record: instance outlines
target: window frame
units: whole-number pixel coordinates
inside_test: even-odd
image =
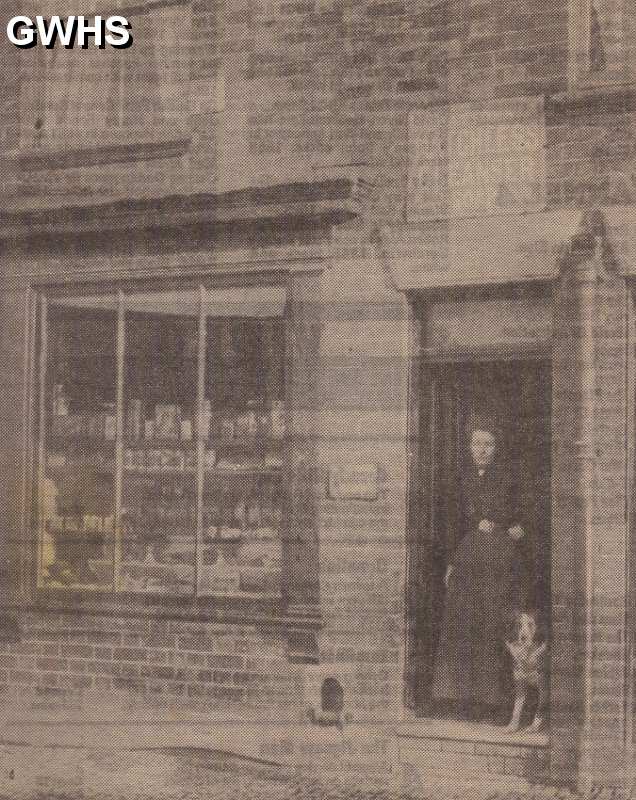
[[[286,553],[291,546],[290,519],[292,463],[290,442],[291,384],[290,368],[293,360],[292,281],[289,273],[274,272],[249,275],[228,275],[217,278],[206,275],[178,278],[165,278],[32,286],[31,323],[34,333],[29,387],[32,411],[29,435],[31,457],[28,495],[31,499],[27,509],[25,524],[30,544],[23,576],[24,598],[38,608],[81,613],[140,615],[159,617],[171,616],[193,620],[262,620],[268,624],[285,623],[290,591],[289,576],[285,567]],[[40,584],[40,563],[41,531],[39,514],[40,482],[42,475],[42,431],[41,418],[45,396],[42,380],[46,356],[42,349],[43,340],[40,307],[43,298],[74,297],[99,294],[112,297],[114,291],[123,294],[144,291],[188,290],[198,286],[210,290],[279,287],[285,291],[286,297],[282,318],[284,322],[284,344],[286,433],[282,443],[283,463],[280,478],[282,493],[282,520],[279,532],[282,554],[280,589],[276,594],[257,594],[245,593],[227,594],[199,593],[196,566],[192,592],[186,595],[118,590],[116,568],[113,564],[113,579],[108,588],[75,586],[71,588],[44,586]],[[121,461],[125,445],[123,436],[125,420],[117,413],[117,447]],[[117,558],[116,548],[121,544],[121,532],[116,530],[114,562]],[[195,547],[200,547],[200,523],[197,523]],[[123,382],[118,382],[114,390],[123,397],[124,389]],[[117,363],[118,378],[125,366],[123,360]],[[121,326],[126,312],[116,318],[117,327]],[[123,463],[116,466],[114,479],[115,485],[117,470],[123,470]],[[117,530],[120,521],[118,517],[114,522]]]
[[[86,140],[67,142],[65,133],[72,128],[60,127],[49,140],[45,132],[47,109],[46,86],[48,82],[48,59],[55,51],[37,47],[32,54],[33,61],[25,61],[25,66],[35,77],[21,81],[20,120],[17,152],[23,167],[36,170],[51,168],[91,167],[105,164],[181,156],[189,150],[192,140],[190,87],[192,83],[191,60],[189,56],[186,68],[186,84],[183,88],[186,106],[186,120],[182,130],[172,132],[168,124],[159,126],[159,134],[153,134],[152,126],[117,127],[116,133],[90,128]],[[126,16],[148,14],[175,6],[186,6],[190,27],[193,19],[192,0],[93,0],[90,8],[81,10],[85,14],[99,14],[104,17],[114,14]],[[122,71],[119,77],[119,100],[118,117],[122,119],[125,109],[125,77]],[[77,13],[77,8],[67,8],[69,13]],[[55,12],[65,11],[55,6]],[[123,51],[113,51],[117,57]]]
[[[618,66],[612,69],[607,64],[603,70],[595,71],[591,68],[591,46],[592,12],[595,7],[594,0],[568,0],[568,87],[570,91],[590,91],[621,87],[633,81],[636,76],[636,64],[632,63],[636,54],[636,20],[632,20],[631,29],[629,16],[630,12],[629,0],[620,0],[621,25],[621,40],[611,52],[611,58],[618,58]],[[630,51],[633,57],[630,62]]]

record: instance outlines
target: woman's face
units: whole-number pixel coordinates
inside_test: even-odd
[[[487,467],[493,462],[496,446],[495,436],[490,432],[477,430],[472,433],[470,447],[473,459],[477,467]]]

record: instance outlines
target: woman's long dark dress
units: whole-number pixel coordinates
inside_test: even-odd
[[[459,540],[454,553],[448,559],[454,568],[447,591],[433,681],[433,698],[498,706],[504,701],[505,628],[511,609],[523,600],[523,576],[521,546],[508,534],[508,528],[519,522],[515,487],[504,467],[490,466],[481,477],[474,466],[465,477],[462,489]],[[479,524],[483,519],[495,522],[495,531],[490,534],[479,532]]]

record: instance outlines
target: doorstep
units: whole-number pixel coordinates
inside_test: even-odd
[[[401,765],[420,772],[428,781],[435,776],[468,783],[472,781],[502,783],[511,788],[524,788],[532,784],[546,782],[549,777],[549,737],[547,733],[521,731],[515,734],[507,733],[504,727],[452,720],[423,719],[399,724],[394,731],[398,760]]]

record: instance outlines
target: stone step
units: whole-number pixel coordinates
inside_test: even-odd
[[[488,736],[488,730],[480,737],[480,729],[471,730],[460,736],[461,731],[457,729],[455,739],[451,735],[452,729],[442,729],[436,734],[434,726],[416,724],[396,730],[395,741],[397,760],[400,765],[409,767],[421,774],[426,781],[430,782],[432,776],[441,776],[469,782],[487,777],[489,783],[503,780],[507,785],[518,783],[525,785],[545,781],[548,774],[548,746],[546,737],[534,738],[527,736],[507,737],[498,733]]]

